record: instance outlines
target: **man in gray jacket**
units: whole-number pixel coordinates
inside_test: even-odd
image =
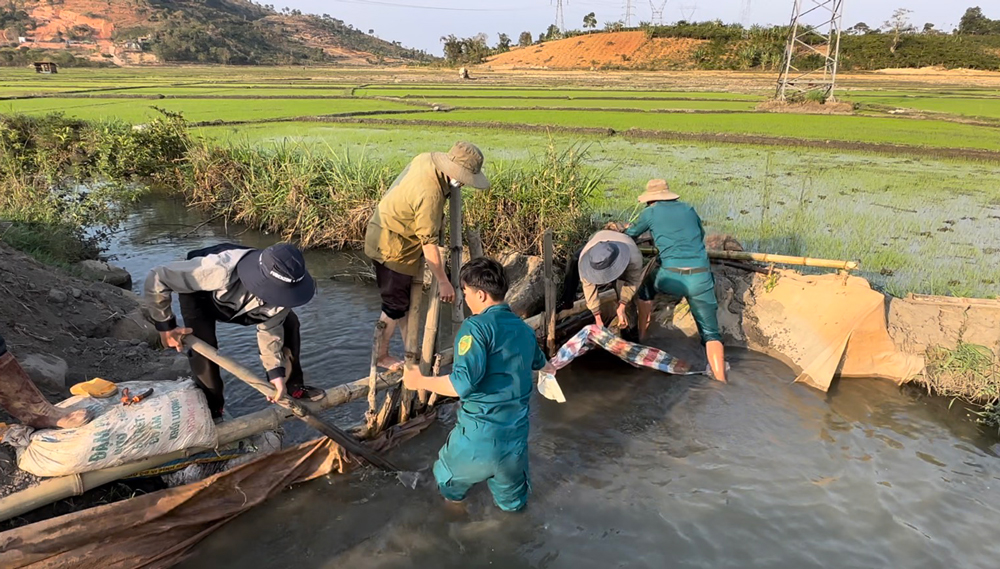
[[[258,349],[267,377],[277,390],[273,400],[281,398],[287,389],[289,396],[298,399],[319,400],[325,395],[322,390],[304,385],[300,356],[299,319],[291,309],[308,303],[315,294],[316,283],[306,269],[303,256],[297,248],[288,244],[275,244],[261,251],[230,243],[189,252],[186,261],[179,261],[153,268],[145,280],[144,294],[163,346],[182,351],[184,335],[191,334],[217,348],[216,321],[257,326]],[[196,381],[206,395],[213,417],[221,417],[224,404],[224,387],[218,365],[192,351],[189,358]],[[185,328],[179,328],[171,307],[173,293],[178,293]]]

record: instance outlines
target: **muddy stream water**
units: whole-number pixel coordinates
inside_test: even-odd
[[[678,567],[995,568],[1000,566],[1000,541],[995,537],[1000,515],[1000,464],[996,434],[978,428],[959,406],[878,380],[844,380],[827,395],[791,382],[795,374],[783,364],[752,352],[732,351],[731,384],[722,386],[704,378],[686,379],[635,369],[600,354],[588,355],[558,375],[569,402],[562,405],[537,397],[533,402],[531,443],[532,497],[525,512],[505,515],[493,506],[487,489],[475,488],[459,513],[444,507],[425,470],[414,490],[392,476],[369,469],[318,480],[286,491],[211,534],[182,568],[255,567],[333,568],[338,567],[536,567],[543,568]],[[309,384],[328,387],[367,375],[371,332],[380,304],[375,286],[331,277],[357,270],[364,263],[356,255],[317,251],[307,253],[307,263],[320,284],[317,299],[299,311],[303,325],[303,361]],[[188,250],[228,239],[260,247],[274,242],[277,237],[211,222],[192,232],[204,219],[177,202],[156,199],[142,205],[129,221],[130,229],[115,237],[110,253],[133,274],[138,291],[151,265],[183,257]],[[439,423],[391,455],[413,472],[429,468],[450,427]],[[258,369],[253,329],[220,325],[221,350]],[[238,416],[265,406],[261,397],[233,380],[227,386],[227,412]],[[355,403],[327,414],[343,426],[359,421],[364,408]],[[316,436],[302,425],[287,423],[286,445]],[[661,338],[659,346],[681,354],[695,351],[690,342]]]

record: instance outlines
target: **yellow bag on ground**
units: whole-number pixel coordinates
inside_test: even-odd
[[[88,381],[75,384],[70,388],[70,394],[77,396],[88,396],[98,398],[102,398],[109,397],[117,393],[117,387],[115,383],[99,378],[95,378]]]

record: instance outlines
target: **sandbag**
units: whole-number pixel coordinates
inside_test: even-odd
[[[118,384],[120,389],[128,388],[133,395],[153,387],[154,394],[137,404],[123,406],[118,396],[104,399],[76,396],[59,403],[57,407],[74,409],[90,408],[94,416],[93,420],[80,428],[34,430],[20,425],[10,429],[3,439],[17,448],[18,468],[35,475],[45,477],[61,476],[97,470],[152,456],[165,454],[192,447],[212,448],[217,445],[217,435],[204,394],[189,380],[173,382],[127,382]]]

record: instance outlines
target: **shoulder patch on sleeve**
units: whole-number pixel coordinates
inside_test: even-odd
[[[473,340],[472,335],[467,334],[460,338],[458,345],[458,356],[464,356],[471,348]]]

